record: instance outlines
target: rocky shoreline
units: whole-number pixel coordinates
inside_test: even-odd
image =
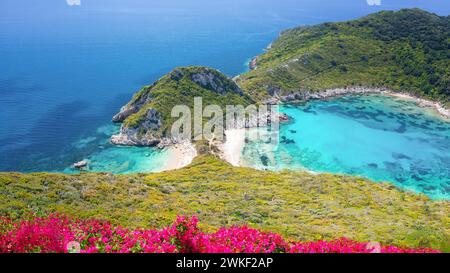
[[[405,93],[395,92],[389,89],[383,88],[357,87],[352,87],[348,88],[343,88],[329,89],[317,92],[303,91],[295,92],[289,95],[281,96],[277,95],[278,92],[275,92],[274,96],[264,101],[267,104],[274,104],[298,102],[302,102],[310,100],[316,100],[325,99],[349,95],[383,94],[395,97],[414,100],[420,106],[426,108],[432,108],[442,117],[446,119],[450,119],[450,109],[445,108],[440,102],[435,102],[421,98]]]
[[[257,62],[258,56],[254,57],[253,57],[250,61],[248,65],[249,69],[252,70],[256,69],[257,67]]]
[[[417,102],[418,105],[425,108],[433,108],[443,119],[450,119],[450,110],[439,103],[416,97],[406,93],[402,93],[394,92],[388,89],[382,88],[355,87],[345,88],[329,89],[317,92],[301,91],[283,96],[276,95],[262,102],[270,105],[274,105],[282,103],[287,103],[302,102],[310,100],[318,100],[350,95],[357,95],[380,94],[406,99],[411,99]],[[128,128],[111,137],[111,143],[116,145],[135,146],[152,146],[161,149],[179,144],[178,141],[165,137],[159,138],[154,136],[144,137],[136,137],[139,131]],[[261,120],[266,120],[269,125],[271,121],[271,113],[264,113],[245,118],[242,120],[236,120],[235,125],[226,129],[238,129],[253,128],[261,126]],[[277,117],[280,122],[285,122],[289,121],[289,117],[281,113],[277,113]]]

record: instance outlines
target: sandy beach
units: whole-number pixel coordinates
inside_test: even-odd
[[[416,101],[419,106],[426,108],[432,108],[442,117],[446,119],[450,119],[450,110],[441,105],[440,103],[427,100],[410,95],[405,93],[385,92],[387,95],[403,99],[407,99]]]
[[[162,171],[173,170],[182,168],[190,164],[197,155],[197,151],[194,145],[190,142],[184,142],[172,146],[168,148],[169,158],[166,165]]]
[[[240,166],[240,161],[242,152],[244,148],[245,142],[245,135],[246,129],[232,129],[230,130],[226,130],[225,133],[226,137],[226,141],[222,144],[220,148],[222,152],[222,158],[234,166]]]

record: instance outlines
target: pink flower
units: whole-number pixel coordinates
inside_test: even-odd
[[[126,253],[135,252],[158,253],[265,253],[386,253],[434,253],[439,251],[428,249],[410,249],[393,246],[382,246],[378,243],[357,242],[344,238],[331,241],[301,242],[287,242],[279,234],[264,232],[244,226],[235,226],[228,228],[222,228],[214,233],[205,233],[198,229],[198,217],[188,218],[184,216],[179,216],[173,225],[161,230],[128,229],[118,226],[112,226],[109,222],[92,219],[88,220],[73,219],[57,214],[52,214],[47,217],[42,218],[30,216],[20,221],[14,221],[4,217],[0,217],[0,253],[27,252],[69,252],[68,245],[72,246],[74,242],[81,253],[113,252]]]

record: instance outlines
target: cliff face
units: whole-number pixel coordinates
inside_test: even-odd
[[[113,121],[122,123],[120,134],[112,136],[111,143],[119,145],[148,146],[162,145],[171,143],[175,140],[170,139],[169,131],[173,120],[170,116],[172,108],[176,105],[186,105],[193,110],[193,101],[194,97],[203,97],[203,105],[212,104],[223,106],[230,104],[240,104],[245,105],[249,103],[250,99],[244,95],[242,91],[235,82],[215,69],[204,67],[181,67],[175,69],[151,85],[143,88],[133,96],[130,102],[121,108],[120,112],[113,117]]]
[[[113,135],[111,138],[111,142],[116,145],[139,146],[153,146],[158,145],[161,141],[161,136],[157,133],[158,129],[162,127],[161,115],[158,111],[152,108],[148,108],[144,113],[143,119],[139,123],[134,126],[128,126],[122,125],[119,135]],[[121,120],[125,120],[127,116],[131,115],[130,113],[137,110],[137,106],[131,105],[132,106],[122,108],[123,111],[114,116],[113,120],[117,122]]]

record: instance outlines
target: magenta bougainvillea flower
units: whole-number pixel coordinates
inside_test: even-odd
[[[129,229],[118,226],[113,226],[109,222],[92,219],[88,220],[73,219],[59,214],[53,214],[46,217],[30,217],[26,220],[14,221],[8,218],[0,218],[0,252],[4,253],[43,252],[50,252],[65,253],[70,252],[93,253],[101,252],[106,253],[380,253],[434,253],[439,251],[428,249],[410,249],[393,246],[382,246],[377,243],[358,242],[343,238],[331,241],[301,242],[290,242],[285,240],[278,234],[267,232],[263,232],[244,226],[235,226],[228,228],[222,228],[214,233],[205,233],[199,230],[197,217],[188,218],[180,215],[173,225],[161,230],[143,229]]]

